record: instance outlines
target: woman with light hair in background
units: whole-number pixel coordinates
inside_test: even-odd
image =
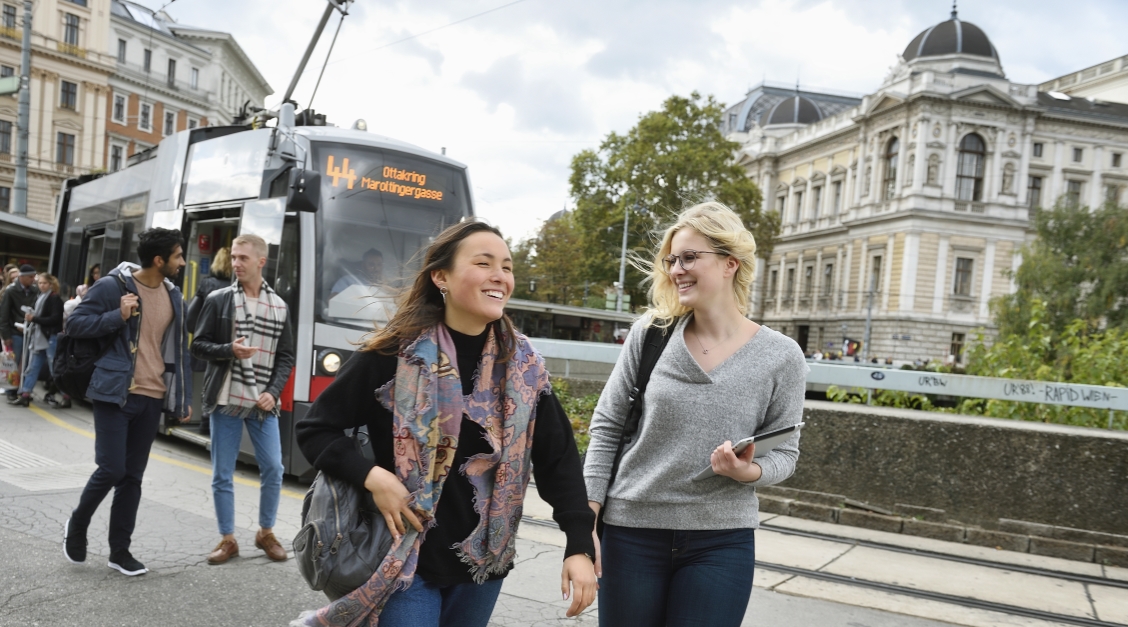
[[[584,474],[591,508],[604,516],[602,547],[597,539],[600,626],[740,626],[752,589],[758,507],[755,487],[777,483],[792,475],[799,452],[797,433],[762,457],[754,458],[754,445],[735,455],[731,443],[754,434],[797,424],[801,420],[807,369],[802,351],[792,339],[746,318],[755,268],[756,241],[735,212],[714,201],[686,209],[665,233],[652,263],[646,264],[650,280],[650,309],[630,330],[622,352],[594,412]],[[616,475],[611,477],[649,326],[662,327],[670,338],[655,365],[645,391],[638,430],[621,457]],[[694,476],[709,466],[716,475],[696,481]]]
[[[45,362],[52,371],[55,354],[57,335],[63,328],[64,305],[59,295],[60,283],[52,274],[41,273],[36,276],[39,292],[33,311],[25,313],[25,339],[28,343],[29,362],[19,390],[19,395],[13,404],[26,407],[30,405],[31,395]]]
[[[19,275],[19,267],[15,264],[10,263],[4,266],[4,273],[2,277],[3,287],[2,289],[6,289],[14,281],[15,277]]]
[[[231,282],[232,267],[229,247],[222,247],[215,253],[209,268],[209,274],[201,283],[187,310],[186,319],[187,329],[195,330],[206,297],[214,291],[229,286]],[[203,435],[210,435],[210,416],[205,414],[201,416],[199,433]],[[207,365],[205,361],[191,357],[191,363],[193,372],[204,372]]]

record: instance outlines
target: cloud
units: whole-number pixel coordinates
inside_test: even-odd
[[[514,109],[517,129],[533,131],[546,131],[563,134],[588,132],[593,129],[593,121],[586,105],[581,101],[579,84],[565,76],[567,70],[530,76],[518,56],[508,56],[497,61],[483,72],[468,72],[462,78],[461,85],[471,90],[486,102],[488,111],[494,113],[502,103]]]

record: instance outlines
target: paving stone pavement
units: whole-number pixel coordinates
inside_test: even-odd
[[[130,579],[106,567],[106,530],[112,494],[101,505],[89,528],[89,554],[85,565],[70,565],[62,555],[62,527],[77,499],[93,461],[92,416],[87,408],[46,412],[0,407],[0,448],[26,452],[40,483],[13,480],[15,469],[0,458],[0,626],[99,627],[145,625],[262,627],[286,625],[302,611],[322,606],[326,598],[307,588],[292,560],[275,564],[253,547],[253,535],[258,523],[257,469],[240,464],[236,476],[237,535],[242,555],[223,566],[207,566],[205,556],[218,540],[210,492],[210,465],[206,449],[161,435],[156,441],[145,478],[132,551],[152,572]],[[525,627],[558,625],[597,626],[597,605],[572,620],[564,616],[569,603],[560,598],[559,581],[564,539],[558,529],[527,523],[520,527],[517,568],[507,579],[490,623],[491,627]],[[844,625],[855,627],[940,627],[944,624],[883,612],[755,589],[744,625],[771,624],[775,626]],[[305,486],[287,478],[275,530],[284,543],[296,533]]]

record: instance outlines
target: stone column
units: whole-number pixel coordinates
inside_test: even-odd
[[[948,140],[945,152],[945,156],[944,160],[941,164],[941,171],[940,175],[943,189],[943,196],[949,198],[955,198],[956,192],[956,180],[958,168],[957,160],[958,150],[957,143],[959,139],[959,132],[955,123],[949,123],[947,135]]]
[[[93,169],[98,167],[96,155],[96,130],[95,126],[96,114],[96,86],[84,81],[82,85],[83,90],[82,105],[82,131],[79,139],[80,145],[76,146],[75,166],[80,168]]]
[[[786,255],[781,255],[779,263],[778,278],[776,289],[777,290],[775,302],[775,315],[778,317],[782,312],[782,298],[784,293],[786,280]]]
[[[989,302],[992,290],[995,259],[996,240],[992,239],[988,239],[984,251],[984,260],[982,274],[980,299],[978,315],[981,320],[986,321],[989,317]]]
[[[860,134],[860,147],[858,156],[856,173],[853,194],[853,206],[860,206],[862,197],[861,194],[865,184],[863,178],[865,176],[866,158],[868,151],[868,145],[869,139],[864,130]]]
[[[905,243],[901,265],[899,311],[913,311],[915,304],[915,290],[917,274],[920,234],[916,232],[910,232],[905,235]]]
[[[949,245],[950,240],[948,235],[941,235],[939,241],[937,253],[936,268],[932,309],[933,314],[944,314],[944,298],[946,293],[947,283],[947,276]]]
[[[912,192],[917,194],[922,192],[923,186],[927,177],[926,171],[927,165],[927,143],[930,136],[930,123],[929,118],[922,116],[919,121],[919,131],[916,140],[915,154],[916,158],[914,166]]]
[[[804,250],[800,250],[797,258],[795,272],[795,281],[793,285],[794,290],[792,294],[792,307],[791,314],[796,315],[798,311],[800,298],[803,293]]]
[[[1005,141],[1005,133],[1003,129],[995,128],[994,148],[991,161],[989,167],[985,167],[985,184],[986,192],[981,200],[984,202],[999,202],[999,195],[1001,191],[1001,182],[1003,163],[1003,148]]]
[[[1063,157],[1065,150],[1064,141],[1058,140],[1053,143],[1054,155],[1054,161],[1052,177],[1050,184],[1050,194],[1049,198],[1043,200],[1043,204],[1047,206],[1052,206],[1057,200],[1060,195],[1064,193]]]
[[[895,234],[890,234],[887,239],[883,256],[883,264],[880,290],[882,291],[880,306],[883,311],[888,311],[889,307],[890,291],[895,240]]]
[[[799,211],[797,223],[803,222],[809,218],[813,211],[812,196],[812,192],[813,186],[811,176],[815,170],[812,163],[808,168],[808,175],[804,193],[802,206],[799,207]],[[806,207],[811,207],[810,211]]]
[[[1095,210],[1104,204],[1103,177],[1102,175],[1105,156],[1105,151],[1103,146],[1096,146],[1093,150],[1093,168],[1092,183],[1089,198],[1089,205],[1091,210]]]
[[[909,146],[911,130],[911,126],[908,120],[902,126],[898,137],[900,146],[898,154],[897,171],[894,187],[894,198],[902,196],[902,189],[905,179],[905,169],[907,166],[907,157],[909,150]]]
[[[833,278],[834,282],[832,289],[830,304],[831,311],[838,311],[842,305],[840,295],[844,293],[843,282],[843,278],[845,275],[843,271],[843,246],[839,245],[836,249],[835,264],[835,270]]]
[[[821,246],[816,253],[816,259],[812,279],[814,284],[812,288],[811,303],[811,312],[819,312],[818,303],[822,293],[822,258],[823,252]]]
[[[840,272],[839,291],[840,296],[839,303],[839,311],[844,311],[848,310],[850,301],[851,279],[853,260],[853,251],[856,246],[856,240],[852,241],[848,240],[845,246],[845,260],[842,268]]]
[[[1022,148],[1021,158],[1018,172],[1015,181],[1017,197],[1019,206],[1025,206],[1029,203],[1028,194],[1030,171],[1030,163],[1033,140],[1031,134],[1033,127],[1032,121],[1024,118],[1019,138]]]

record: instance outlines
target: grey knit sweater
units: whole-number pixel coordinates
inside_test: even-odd
[[[635,381],[649,315],[634,324],[593,415],[584,472],[589,499],[604,504],[604,521],[617,526],[687,530],[714,530],[758,527],[758,501],[754,486],[776,484],[793,474],[799,451],[797,434],[757,461],[764,473],[757,482],[743,483],[719,475],[698,482],[691,479],[709,464],[711,451],[726,440],[735,440],[801,422],[807,369],[803,354],[794,340],[764,326],[741,348],[707,375],[690,354],[683,335],[688,316],[678,323],[651,376],[644,399],[639,431],[631,448],[625,454],[608,496],[607,486],[623,423],[629,409],[628,393]]]

